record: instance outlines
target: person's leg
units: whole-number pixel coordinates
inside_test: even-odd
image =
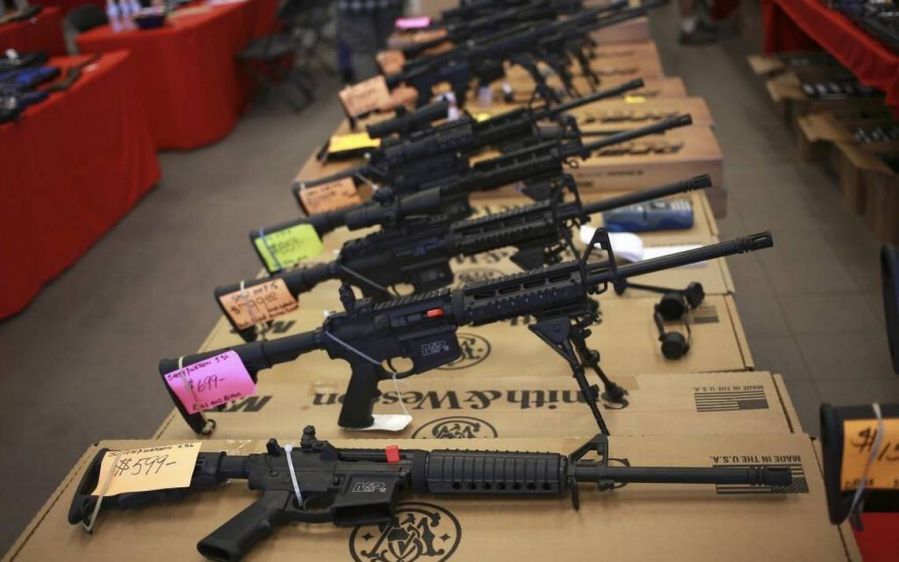
[[[713,27],[706,24],[699,19],[697,0],[679,0],[682,18],[681,25],[680,42],[683,44],[705,44],[713,42],[717,39],[717,32]]]
[[[357,12],[349,11],[341,11],[339,15],[340,19],[340,35],[343,41],[351,52],[351,57],[353,72],[356,82],[378,75],[378,70],[375,59],[378,49],[375,17],[373,13],[364,11]]]
[[[381,51],[386,48],[388,40],[394,31],[396,19],[403,16],[403,9],[402,5],[398,5],[378,10],[377,25],[377,35],[378,47]]]

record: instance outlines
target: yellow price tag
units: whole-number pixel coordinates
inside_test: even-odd
[[[119,494],[176,488],[189,487],[201,444],[200,441],[180,444],[115,451],[108,451],[102,460],[98,484],[92,495],[114,496]]]
[[[475,114],[475,120],[478,122],[482,122],[487,120],[491,118],[491,114],[483,112]]]
[[[306,259],[320,255],[324,248],[323,244],[313,226],[309,224],[302,224],[269,233],[265,233],[264,237],[254,238],[254,244],[265,262],[268,270],[272,271],[291,267]]]
[[[646,101],[646,99],[644,96],[632,95],[625,95],[624,100],[627,103],[642,103]]]
[[[856,489],[864,476],[877,435],[878,421],[874,419],[844,421],[844,431],[843,454],[841,472],[841,490],[848,491]],[[883,419],[884,432],[879,448],[868,470],[866,488],[877,489],[899,490],[899,419]]]
[[[328,150],[333,153],[370,148],[376,148],[380,146],[380,139],[371,139],[367,133],[354,133],[350,134],[336,135],[331,137],[329,144]]]

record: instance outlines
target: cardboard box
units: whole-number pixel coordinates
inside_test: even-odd
[[[869,227],[878,238],[887,242],[896,238],[893,232],[898,227],[893,219],[895,212],[892,191],[888,187],[899,185],[896,170],[889,164],[899,156],[899,143],[884,144],[878,147],[840,142],[834,143],[840,155],[839,170],[840,185],[844,203],[851,209],[865,215]]]
[[[334,377],[323,379],[261,377],[255,396],[239,400],[220,411],[209,411],[207,415],[217,423],[212,439],[252,439],[263,435],[292,440],[305,425],[314,425],[320,438],[409,438],[428,439],[485,438],[533,438],[583,436],[598,432],[595,421],[580,397],[574,381],[566,376],[507,377],[459,380],[443,372],[407,378],[399,386],[404,404],[414,419],[402,432],[343,430],[336,425],[348,380]],[[794,433],[802,430],[781,376],[765,372],[735,372],[727,373],[690,373],[677,376],[641,374],[622,377],[617,382],[629,390],[627,407],[602,403],[602,414],[613,435],[688,434]],[[154,438],[167,440],[190,439],[197,437],[175,410],[161,425]],[[402,414],[396,389],[389,380],[380,384],[383,395],[373,411],[377,414]]]
[[[647,59],[661,60],[657,44],[651,40],[637,42],[605,43],[597,45],[594,50],[594,61],[600,62],[604,59],[609,58],[636,57]]]
[[[610,437],[610,457],[628,460],[632,466],[727,466],[762,463],[789,467],[795,480],[786,493],[763,493],[732,486],[632,484],[602,494],[586,484],[580,488],[580,511],[572,510],[570,498],[459,498],[424,495],[403,497],[393,525],[340,528],[328,524],[310,525],[289,524],[275,531],[247,557],[248,562],[311,560],[368,560],[382,554],[382,560],[509,560],[586,559],[601,556],[619,562],[642,562],[662,559],[677,562],[757,562],[764,559],[797,562],[834,562],[861,561],[852,534],[829,524],[818,457],[809,437],[800,434]],[[160,441],[106,441],[89,448],[3,559],[12,562],[44,562],[51,560],[103,562],[118,561],[127,556],[141,560],[200,560],[195,544],[258,498],[258,492],[248,491],[245,482],[235,481],[210,491],[125,512],[103,512],[92,536],[65,521],[70,501],[84,469],[100,447],[119,449],[158,445]],[[584,443],[582,439],[499,439],[492,442],[490,449],[571,452]],[[418,449],[477,448],[467,440],[361,441],[334,441],[336,446],[377,448],[389,444]],[[203,450],[243,454],[264,451],[264,441],[232,441],[203,441]]]
[[[715,217],[726,217],[727,199],[723,181],[723,156],[719,145],[711,129],[695,125],[671,130],[662,135],[649,136],[603,150],[582,162],[572,172],[582,191],[588,193],[593,190],[631,190],[650,185],[658,185],[701,174],[707,174],[711,176],[714,187],[706,191]]]
[[[607,79],[614,78],[618,80],[640,78],[648,79],[664,77],[664,72],[659,58],[647,57],[639,55],[626,57],[605,57],[591,60],[591,68],[604,86]],[[533,79],[525,69],[517,65],[506,64],[506,79],[515,90],[532,89]],[[551,85],[559,88],[563,85],[553,70],[546,66],[540,65],[541,70]],[[576,83],[576,87],[583,93],[590,91],[588,82],[584,81]],[[575,65],[570,68],[574,77],[582,77],[580,66]]]
[[[861,144],[875,150],[884,149],[888,150],[896,145],[896,142],[878,142],[860,143],[853,132],[860,128],[864,129],[876,127],[885,127],[896,126],[896,122],[892,120],[888,114],[888,110],[884,107],[880,110],[845,113],[829,112],[811,113],[797,118],[797,139],[800,155],[805,161],[824,160],[829,157],[833,144],[839,142],[851,144]]]
[[[633,19],[611,26],[602,28],[591,33],[591,37],[599,44],[608,43],[637,42],[644,42],[652,39],[648,18],[642,17]]]
[[[888,244],[899,244],[899,149],[890,154],[882,154],[870,153],[864,162],[864,172],[867,202],[865,213],[865,220],[868,227],[875,236],[882,242]]]
[[[714,127],[714,121],[709,108],[704,98],[696,97],[670,98],[644,98],[640,95],[629,98],[603,101],[583,106],[572,110],[567,113],[576,117],[580,127],[584,132],[607,131],[616,131],[641,127],[681,114],[690,114],[695,126]],[[515,106],[504,104],[494,103],[490,107],[477,110],[479,114],[496,115],[512,110]]]
[[[884,98],[880,96],[874,97],[864,97],[828,100],[811,98],[806,95],[802,88],[802,82],[795,69],[780,74],[766,81],[766,88],[778,111],[788,124],[794,124],[798,117],[814,112],[831,111],[841,112],[845,111],[874,110],[884,107]],[[825,81],[829,75],[827,70],[818,72],[808,68],[805,73],[810,77],[815,74]]]

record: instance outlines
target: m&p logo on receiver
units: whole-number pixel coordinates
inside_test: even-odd
[[[434,420],[420,427],[413,433],[412,438],[464,439],[473,438],[497,438],[498,434],[494,426],[483,420],[477,418],[465,416],[452,416]]]
[[[478,364],[488,357],[491,351],[491,345],[484,337],[468,333],[459,332],[457,335],[461,352],[460,358],[437,368],[440,370],[458,370],[468,368]]]
[[[417,502],[398,504],[396,514],[388,524],[356,526],[349,537],[350,554],[356,562],[442,562],[449,559],[460,544],[462,532],[458,519],[447,510],[432,504]]]

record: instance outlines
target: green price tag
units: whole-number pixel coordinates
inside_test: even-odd
[[[265,234],[264,237],[255,238],[254,243],[258,252],[262,256],[269,271],[273,271],[291,267],[306,259],[320,255],[323,251],[323,244],[313,226],[308,224],[302,224]]]

